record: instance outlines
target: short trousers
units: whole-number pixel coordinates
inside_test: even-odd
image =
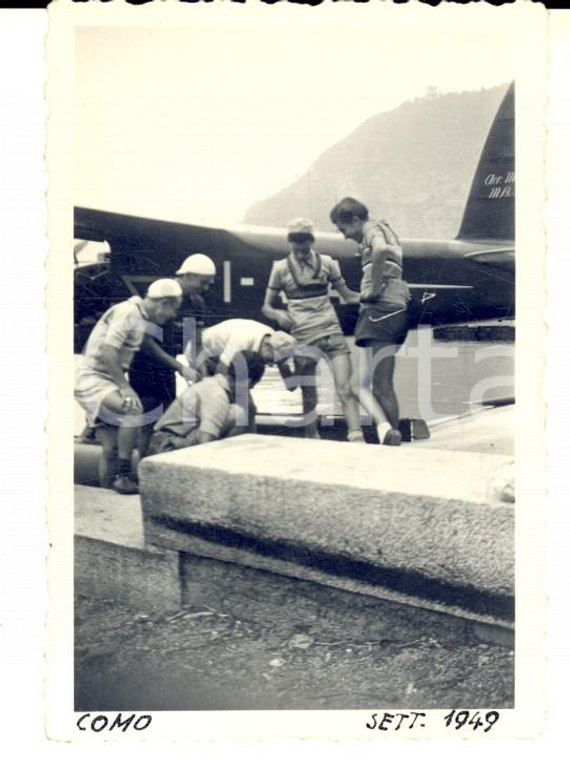
[[[394,310],[383,306],[368,306],[361,311],[354,331],[355,344],[360,347],[364,347],[373,342],[399,347],[405,342],[409,329],[409,319],[406,307]]]
[[[302,349],[302,353],[294,355],[294,359],[295,367],[297,372],[301,371],[308,365],[316,364],[323,357],[323,353],[328,359],[333,359],[341,355],[350,355],[350,349],[345,337],[342,333],[335,333],[335,334],[317,339],[317,340],[306,345],[301,344]]]
[[[81,368],[77,371],[75,379],[74,397],[84,410],[86,414],[88,425],[93,428],[103,424],[112,424],[110,419],[107,421],[100,419],[101,407],[104,399],[114,392],[118,392],[120,387],[110,378],[95,372],[90,371],[85,368]]]

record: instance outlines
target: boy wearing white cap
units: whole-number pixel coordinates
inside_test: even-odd
[[[183,290],[184,295],[197,294],[203,293],[209,288],[213,281],[216,274],[215,264],[211,258],[204,254],[200,253],[196,253],[187,257],[176,272],[176,276]]]
[[[314,238],[312,221],[305,219],[296,219],[289,223],[288,241],[292,250],[287,258],[273,263],[262,310],[265,316],[278,322],[284,330],[288,330],[298,342],[308,348],[294,356],[297,374],[305,378],[302,384],[303,409],[306,420],[305,437],[318,438],[316,414],[317,396],[315,384],[316,368],[319,359],[325,357],[330,361],[336,391],[343,407],[347,424],[349,441],[363,441],[360,419],[359,404],[351,389],[350,380],[351,372],[350,351],[328,292],[331,284],[347,303],[358,303],[359,295],[349,289],[342,275],[338,262],[330,256],[320,254],[313,249]],[[287,310],[277,309],[278,296],[282,291],[287,299]]]
[[[141,349],[135,356],[129,373],[131,384],[139,396],[148,422],[140,431],[138,445],[140,458],[145,457],[152,430],[152,425],[176,398],[176,384],[175,373],[179,373],[188,382],[196,381],[197,371],[176,360],[176,356],[184,351],[184,334],[183,323],[193,319],[193,350],[199,350],[201,331],[204,326],[206,306],[202,294],[207,291],[213,281],[216,272],[215,265],[211,258],[201,253],[196,253],[187,257],[176,272],[176,279],[183,291],[183,300],[178,319],[165,325],[161,338],[146,334]]]
[[[182,300],[182,289],[177,281],[170,279],[160,279],[151,284],[145,297],[135,296],[113,306],[104,313],[93,329],[84,350],[81,363],[77,370],[74,396],[86,412],[89,425],[95,429],[95,434],[103,449],[99,467],[100,484],[104,487],[111,487],[121,494],[137,493],[138,489],[131,472],[131,461],[138,430],[143,421],[142,416],[143,409],[139,396],[130,384],[126,374],[146,334],[160,332],[159,327],[174,318]]]

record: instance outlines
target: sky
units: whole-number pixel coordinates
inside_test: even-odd
[[[409,24],[402,15],[397,23],[346,23],[347,15],[324,25],[279,23],[193,25],[185,28],[159,26],[87,27],[77,29],[75,57],[75,204],[180,221],[239,223],[248,207],[296,180],[321,153],[354,130],[366,119],[426,93],[427,86],[446,92],[477,89],[508,82],[515,76],[514,57],[506,24],[498,16],[492,25],[482,13],[481,23],[458,26],[431,15],[421,23]]]

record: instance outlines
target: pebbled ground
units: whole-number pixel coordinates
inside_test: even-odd
[[[288,609],[276,616],[273,609],[252,619],[241,619],[229,612],[204,606],[188,607],[171,616],[146,615],[108,601],[76,597],[75,704],[76,711],[131,710],[298,709],[361,709],[396,708],[419,709],[472,708],[507,708],[513,706],[514,651],[493,644],[449,642],[424,635],[415,627],[396,626],[393,638],[363,639],[350,635],[350,623],[336,627],[325,621],[299,622],[303,617]]]

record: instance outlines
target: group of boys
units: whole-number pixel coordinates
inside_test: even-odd
[[[336,260],[314,250],[313,224],[307,219],[296,219],[288,225],[289,256],[273,264],[262,309],[263,314],[283,328],[279,331],[253,320],[231,319],[204,330],[202,294],[209,288],[216,274],[214,261],[200,252],[187,258],[173,278],[153,281],[144,297],[135,296],[108,309],[98,321],[89,338],[76,377],[75,396],[102,446],[99,473],[101,485],[125,494],[138,492],[136,472],[132,465],[133,450],[138,447],[139,457],[199,444],[253,430],[255,410],[250,391],[261,378],[266,364],[277,364],[288,390],[301,385],[306,436],[318,438],[314,376],[319,359],[328,359],[347,423],[349,442],[363,442],[360,415],[360,405],[374,418],[380,443],[397,446],[402,439],[398,430],[398,404],[393,388],[394,358],[407,333],[407,305],[411,297],[402,276],[402,251],[397,237],[386,222],[369,221],[367,207],[348,197],[331,210],[331,219],[345,238],[357,241],[362,262],[362,279],[360,293],[348,288]],[[360,313],[354,341],[362,350],[357,372],[328,291],[331,285],[347,303],[360,303]],[[177,313],[193,328],[184,353],[187,363],[178,361],[181,339],[173,335]],[[176,371],[190,384],[176,399],[175,376]],[[279,295],[286,296],[286,309],[279,308]],[[292,373],[287,360],[293,355],[295,369]]]

